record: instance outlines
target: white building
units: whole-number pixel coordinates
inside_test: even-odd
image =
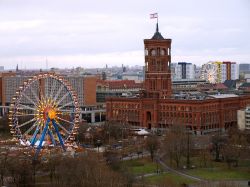
[[[250,130],[250,108],[249,106],[244,110],[239,110],[238,109],[237,114],[238,128],[241,130]]]

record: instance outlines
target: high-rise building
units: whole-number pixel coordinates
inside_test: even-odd
[[[179,62],[177,63],[173,63],[171,64],[172,76],[173,80],[188,79],[195,79],[195,65],[191,63],[183,62]]]
[[[222,61],[221,68],[221,82],[225,82],[225,80],[238,80],[239,78],[239,74],[237,64],[235,62],[225,61],[223,63]]]
[[[241,74],[250,73],[250,64],[246,64],[248,63],[244,64],[239,64],[239,74]]]

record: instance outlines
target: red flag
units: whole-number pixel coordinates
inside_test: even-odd
[[[158,13],[152,13],[154,14],[150,14],[150,19],[153,19],[158,18]]]

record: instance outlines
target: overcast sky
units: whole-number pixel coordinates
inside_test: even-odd
[[[234,61],[240,63],[250,63],[250,0],[126,0],[122,1],[116,0],[35,0],[0,0],[0,65],[8,69],[14,69],[18,63],[20,68],[46,68],[46,57],[49,67],[69,68],[80,66],[85,68],[90,67],[99,67],[119,65],[144,65],[143,39],[151,38],[155,31],[156,20],[149,19],[149,13],[158,12],[160,31],[164,38],[172,38],[172,62],[185,61],[194,63],[199,65],[212,60],[227,61]]]

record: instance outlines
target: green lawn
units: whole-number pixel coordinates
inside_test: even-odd
[[[245,180],[250,179],[250,169],[242,169],[234,168],[230,169],[222,168],[201,168],[197,169],[189,170],[186,172],[191,175],[200,177],[205,179],[212,180],[228,180],[226,179]]]
[[[122,165],[128,168],[129,171],[133,174],[138,176],[139,175],[152,173],[156,173],[157,168],[157,164],[154,162],[153,162],[148,158],[142,158],[144,159],[140,159],[125,161],[123,161]],[[188,178],[184,177],[171,173],[161,173],[161,174],[148,177],[146,177],[145,176],[144,181],[151,184],[163,184],[166,182],[171,184],[174,186],[179,185],[184,183],[189,184],[197,182],[193,180]],[[159,164],[159,166],[158,166],[160,170],[162,169]]]
[[[122,162],[123,167],[127,167],[130,172],[136,175],[151,173],[155,173],[157,169],[157,164],[149,159],[147,158],[143,158],[145,159],[140,159],[125,161]],[[160,170],[160,166],[158,164],[158,166]]]
[[[197,167],[195,169],[185,170],[186,173],[195,176],[208,180],[250,180],[250,172],[249,161],[245,161],[240,163],[238,168],[233,167],[229,170],[225,162],[218,162],[210,161],[208,168],[199,168],[196,162],[191,163]],[[134,175],[139,175],[152,173],[156,173],[157,166],[155,162],[153,162],[148,158],[139,159],[126,161],[122,161],[122,166],[127,168],[129,172]],[[143,180],[151,184],[162,184],[170,182],[174,186],[185,183],[190,184],[194,183],[197,181],[172,173],[161,173],[160,175],[156,175],[144,178]],[[159,169],[161,169],[160,167],[159,165]]]
[[[151,184],[156,184],[167,182],[175,185],[179,185],[184,183],[188,184],[192,184],[196,182],[197,181],[184,177],[183,177],[173,173],[162,173],[162,174],[149,177],[147,177],[146,181],[147,181]]]
[[[215,168],[213,167],[218,168],[216,167],[223,168],[228,168],[228,166],[226,162],[225,161],[223,162],[217,162],[213,160],[209,159],[207,161],[207,166],[205,167],[211,168]],[[191,165],[195,165],[197,167],[204,167],[204,163],[200,161],[199,157],[192,157],[190,158],[191,160]],[[238,167],[241,167],[250,168],[250,159],[246,160],[248,159],[241,159],[243,160],[239,160],[238,165]],[[186,165],[186,161],[185,159],[183,160],[182,158],[181,163],[181,165]],[[169,163],[169,162],[170,161],[166,162]]]
[[[141,166],[137,166],[131,167],[131,170],[133,174],[140,174],[153,173],[157,171],[157,165],[154,163],[145,163],[145,164]]]
[[[197,167],[196,169],[188,170],[186,172],[191,175],[200,177],[205,179],[212,180],[226,180],[230,179],[241,180],[247,179],[248,181],[250,178],[250,160],[240,160],[239,163],[239,167],[234,167],[232,166],[230,170],[226,162],[216,162],[212,160],[209,160],[207,164],[207,168],[199,168],[199,162],[197,157],[193,157],[191,161],[191,163]]]

